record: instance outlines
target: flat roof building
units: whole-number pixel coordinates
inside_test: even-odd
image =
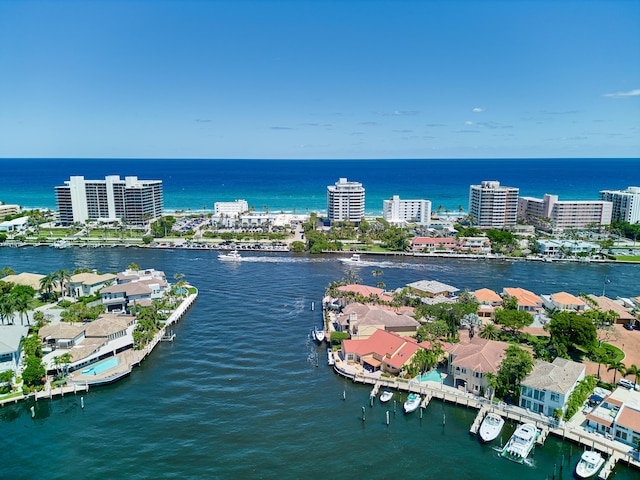
[[[581,229],[593,225],[610,225],[612,216],[612,203],[608,201],[597,200],[593,201],[559,201],[557,195],[545,194],[542,199],[530,197],[519,197],[518,202],[518,219],[525,222],[546,230],[561,230],[575,228]]]
[[[482,228],[507,227],[515,225],[517,220],[518,202],[519,189],[515,187],[511,187],[501,186],[499,181],[484,181],[479,185],[471,185],[469,197],[469,213],[475,220],[475,224]]]
[[[632,224],[640,222],[640,187],[634,186],[630,186],[625,190],[604,190],[600,191],[600,198],[605,201],[612,202],[612,220],[624,221]]]
[[[111,222],[119,220],[132,225],[144,225],[162,216],[163,200],[162,180],[140,180],[135,176],[129,176],[122,180],[116,175],[111,175],[102,180],[87,180],[82,176],[72,176],[64,185],[55,187],[56,197],[61,223],[66,226],[78,222],[82,223],[88,220],[99,220]]]
[[[360,182],[350,182],[345,178],[341,178],[335,184],[327,186],[327,204],[328,218],[330,223],[347,221],[352,223],[358,225],[364,216],[365,210],[365,190]]]
[[[390,223],[403,225],[407,223],[416,223],[422,225],[429,225],[431,214],[431,201],[427,200],[401,200],[399,196],[395,195],[390,199],[383,201],[383,218]]]

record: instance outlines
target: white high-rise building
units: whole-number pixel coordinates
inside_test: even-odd
[[[612,202],[613,206],[612,211],[612,220],[622,221],[634,224],[640,222],[640,187],[634,186],[630,186],[625,190],[606,190],[600,191],[600,199],[606,201]]]
[[[432,203],[428,200],[402,200],[395,194],[391,199],[383,201],[383,218],[391,224],[397,224],[416,223],[422,225],[430,225]]]
[[[250,209],[246,200],[236,200],[233,202],[214,202],[214,216],[226,215],[230,217],[237,217],[241,214],[246,212]]]
[[[64,225],[69,225],[75,222],[83,223],[88,220],[99,220],[107,222],[123,221],[131,225],[144,225],[162,216],[163,200],[162,180],[140,180],[135,176],[129,176],[122,180],[116,175],[111,175],[102,180],[85,180],[83,176],[72,176],[64,185],[55,187],[56,199],[60,216],[60,222]]]
[[[475,220],[475,224],[482,228],[499,228],[513,226],[516,224],[517,218],[519,189],[515,187],[509,187],[501,186],[498,181],[484,181],[479,185],[470,185],[469,213]]]
[[[341,178],[335,184],[327,186],[327,202],[328,218],[330,223],[344,221],[348,221],[356,225],[360,224],[365,212],[365,190],[360,182],[350,182],[345,178]]]

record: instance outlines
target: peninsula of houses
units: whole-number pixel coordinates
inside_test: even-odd
[[[60,395],[70,391],[87,390],[92,386],[112,383],[126,376],[147,357],[160,341],[173,341],[175,336],[169,328],[185,314],[197,297],[197,290],[179,277],[174,286],[168,282],[163,272],[153,269],[141,269],[132,263],[127,269],[116,274],[102,274],[95,272],[81,272],[71,275],[64,270],[45,275],[24,272],[19,274],[4,274],[0,280],[0,313],[2,320],[0,333],[0,403],[12,402],[33,396],[39,398]],[[36,308],[29,308],[34,303],[41,305]]]
[[[330,342],[328,358],[336,373],[358,382],[372,384],[372,397],[382,388],[423,395],[422,405],[426,407],[431,397],[479,408],[479,418],[491,410],[520,422],[530,421],[544,432],[550,432],[589,446],[617,459],[623,458],[640,468],[637,453],[640,449],[640,389],[636,383],[640,374],[640,343],[638,339],[640,298],[611,300],[605,296],[587,295],[574,296],[566,292],[539,294],[516,287],[497,292],[484,288],[471,292],[462,292],[456,287],[431,280],[421,280],[391,291],[371,286],[338,282],[330,285],[323,301],[326,337]]]

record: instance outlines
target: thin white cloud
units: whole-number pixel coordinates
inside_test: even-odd
[[[469,126],[474,124],[474,122],[472,121],[465,121],[465,125],[468,125]]]
[[[609,93],[603,94],[604,97],[621,98],[625,97],[640,96],[640,89],[635,89],[625,92],[621,92]]]
[[[485,109],[478,107],[476,107],[472,109],[472,112],[476,113],[480,113],[484,111]]]

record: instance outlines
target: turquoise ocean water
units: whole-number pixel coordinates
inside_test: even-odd
[[[40,159],[26,160],[0,159],[0,201],[31,207],[55,208],[54,185],[61,185],[73,175],[81,175],[88,179],[102,179],[105,175],[136,176],[141,179],[158,179],[163,181],[166,210],[212,210],[214,202],[244,199],[258,211],[268,207],[270,211],[326,212],[326,187],[342,177],[361,182],[366,190],[366,210],[368,215],[380,215],[383,201],[396,194],[405,199],[427,199],[432,201],[434,211],[439,205],[455,213],[460,205],[467,211],[469,185],[478,184],[484,180],[498,180],[504,185],[519,187],[520,195],[540,197],[546,193],[555,194],[566,200],[597,199],[599,190],[624,188],[640,184],[640,159],[568,159],[468,160],[221,160],[164,160]]]

